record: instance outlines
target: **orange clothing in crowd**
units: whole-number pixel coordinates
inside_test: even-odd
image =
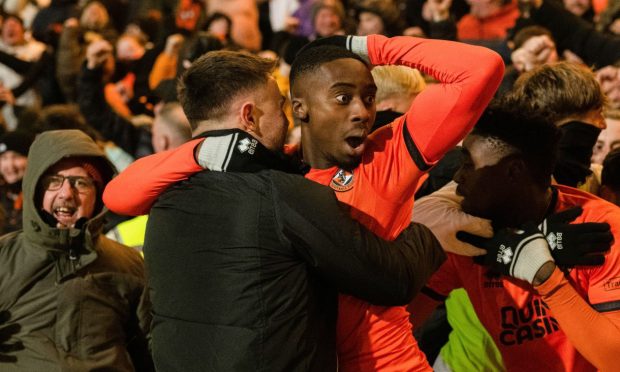
[[[457,36],[458,40],[501,40],[506,38],[507,31],[515,25],[516,20],[520,15],[516,2],[511,2],[503,7],[495,13],[485,18],[478,18],[470,14],[465,15],[457,22]]]

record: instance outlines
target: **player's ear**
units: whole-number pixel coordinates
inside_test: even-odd
[[[292,101],[292,108],[293,114],[295,118],[296,119],[303,123],[307,123],[309,121],[309,117],[307,105],[305,99],[301,98],[293,98]]]

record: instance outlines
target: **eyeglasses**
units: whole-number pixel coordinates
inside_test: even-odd
[[[56,174],[57,175],[49,175],[44,177],[42,183],[44,189],[50,191],[55,191],[60,189],[63,185],[65,180],[68,180],[71,187],[75,189],[80,193],[85,193],[91,191],[94,187],[94,181],[90,178],[83,177],[79,176],[64,176]]]

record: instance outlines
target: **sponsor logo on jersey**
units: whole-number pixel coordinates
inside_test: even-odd
[[[604,289],[605,291],[620,290],[620,277],[610,278],[607,282],[604,283]]]
[[[255,153],[255,149],[256,149],[258,143],[259,142],[255,139],[244,138],[238,142],[237,148],[241,154],[247,152],[252,155]]]
[[[333,177],[330,183],[330,187],[336,191],[342,192],[347,191],[353,188],[354,175],[350,172],[340,169]]]
[[[502,330],[498,338],[502,344],[507,346],[518,345],[549,335],[559,330],[558,322],[550,315],[548,305],[540,299],[532,299],[525,307],[521,308],[510,306],[501,307],[501,324]]]
[[[497,279],[491,279],[484,281],[483,286],[485,288],[503,288],[504,286],[502,281]]]

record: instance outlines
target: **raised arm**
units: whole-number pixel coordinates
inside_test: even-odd
[[[114,212],[119,214],[135,216],[149,213],[150,209],[161,193],[174,183],[181,181],[203,169],[194,159],[194,151],[196,147],[204,138],[200,138],[186,143],[175,149],[166,151],[141,158],[130,165],[109,183],[103,193],[103,200],[106,206]]]
[[[124,118],[115,113],[105,100],[103,84],[103,66],[107,59],[111,57],[112,47],[106,40],[99,40],[90,44],[87,50],[87,60],[78,79],[78,89],[77,100],[80,110],[90,125],[99,131],[106,139],[114,142],[124,150],[133,156],[139,157],[139,148],[144,136],[148,134],[145,129],[134,125]]]
[[[550,30],[559,47],[570,49],[572,51],[582,58],[586,64],[590,65],[594,64],[599,68],[607,65],[611,65],[620,60],[620,37],[613,35],[607,35],[598,31],[590,24],[586,22],[552,1],[533,0],[530,18],[538,24],[545,27]]]
[[[428,87],[417,96],[406,114],[406,129],[411,137],[424,162],[429,165],[437,161],[466,135],[476,122],[492,98],[503,77],[504,65],[500,56],[489,49],[450,41],[403,37],[388,38],[378,35],[370,35],[367,40],[368,55],[372,65],[405,65],[419,70],[436,78],[439,82]],[[419,169],[424,169],[418,164]]]

